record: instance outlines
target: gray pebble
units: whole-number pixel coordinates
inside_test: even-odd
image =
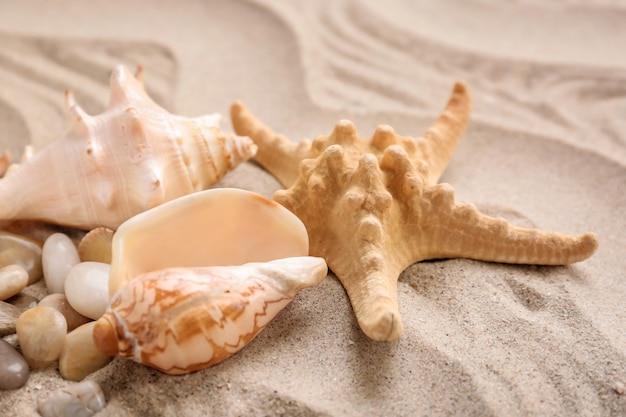
[[[18,353],[16,349],[6,342],[0,339],[0,390],[12,390],[20,388],[27,382],[29,375],[29,367],[25,359]]]

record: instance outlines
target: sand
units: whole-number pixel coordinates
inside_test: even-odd
[[[108,101],[108,74],[116,63],[143,64],[149,92],[167,109],[188,116],[220,111],[229,130],[228,107],[239,98],[266,123],[294,140],[329,133],[337,119],[351,118],[366,137],[378,123],[390,124],[401,134],[419,136],[438,115],[455,80],[464,79],[470,86],[475,102],[471,125],[442,179],[455,187],[457,200],[475,203],[482,210],[517,224],[574,234],[594,231],[600,238],[600,249],[589,260],[567,267],[514,266],[458,259],[416,263],[403,272],[398,285],[405,335],[396,343],[371,342],[360,331],[343,288],[332,274],[319,287],[305,290],[251,344],[223,364],[189,375],[175,378],[120,358],[88,378],[100,383],[109,403],[100,416],[626,416],[626,214],[626,9],[618,0],[588,1],[365,1],[350,0],[298,1],[61,1],[1,2],[0,11],[0,146],[19,154],[28,142],[39,148],[62,136],[64,130],[63,91],[70,86],[88,113],[100,113]],[[0,416],[35,416],[36,402],[50,391],[69,384],[53,369],[33,372],[27,385],[18,391],[0,392]],[[246,163],[227,176],[218,186],[235,186],[270,196],[281,186],[255,163]]]

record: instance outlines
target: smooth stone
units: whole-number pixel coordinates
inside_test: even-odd
[[[106,400],[103,391],[96,382],[89,380],[54,391],[51,395],[44,399],[38,401],[38,406],[37,411],[43,417],[58,417],[62,416],[73,417],[91,417],[106,406]]]
[[[40,241],[16,234],[4,231],[0,231],[0,267],[16,264],[22,266],[28,273],[28,286],[38,281],[43,277],[42,262],[42,244]]]
[[[16,329],[22,353],[32,369],[44,368],[51,365],[58,359],[63,346],[67,330],[67,325],[64,316],[58,311],[50,307],[42,307],[38,306],[24,312],[19,318],[16,325]]]
[[[5,300],[19,293],[27,286],[29,277],[28,276],[28,272],[20,265],[14,264],[12,265],[8,265],[0,268],[0,300]]]
[[[98,350],[95,345],[92,334],[95,322],[90,322],[79,327],[67,334],[59,360],[59,370],[62,377],[69,380],[76,381],[80,381],[90,374],[102,368],[108,364],[112,358]]]
[[[108,289],[110,266],[109,264],[94,262],[82,262],[75,265],[70,271],[65,282],[65,293],[69,303],[76,311],[83,315],[92,319],[97,320],[105,311],[109,300]]]
[[[62,313],[66,320],[68,333],[73,330],[82,325],[93,320],[77,312],[69,303],[65,295],[57,293],[55,294],[51,294],[43,298],[38,305],[41,306],[51,307]]]
[[[19,308],[22,312],[27,310],[36,306],[39,302],[38,298],[32,295],[21,292],[6,300],[5,301]]]
[[[12,390],[20,388],[27,382],[29,375],[29,367],[26,361],[12,345],[0,339],[0,390]]]
[[[1,337],[15,333],[16,329],[16,324],[18,319],[23,311],[19,308],[13,305],[3,301],[0,301],[0,337]]]
[[[49,294],[56,293],[64,293],[64,286],[65,280],[71,268],[80,262],[79,256],[76,247],[72,241],[67,235],[60,233],[54,233],[46,239],[43,246],[42,255],[42,262],[44,278]]]

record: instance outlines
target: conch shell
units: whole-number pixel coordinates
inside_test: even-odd
[[[109,282],[109,294],[113,295],[132,279],[147,272],[156,271],[172,267],[201,267],[215,265],[239,265],[250,262],[261,262],[284,258],[308,255],[309,245],[307,232],[302,222],[292,213],[277,203],[250,191],[232,188],[218,188],[191,194],[169,202],[135,216],[122,224],[114,235],[112,245],[112,258]]]
[[[96,323],[93,334],[96,345],[102,352],[131,359],[169,374],[181,374],[196,371],[217,363],[233,355],[253,339],[293,298],[300,289],[319,284],[327,275],[327,267],[323,259],[307,256],[282,259],[264,263],[250,263],[238,266],[193,268],[173,268],[147,273],[133,280],[112,298],[106,313]]]
[[[49,145],[9,172],[0,182],[0,220],[23,219],[39,220],[87,229],[103,226],[114,230],[125,220],[138,213],[178,197],[208,188],[234,167],[254,155],[257,147],[247,138],[223,133],[219,128],[219,114],[190,118],[170,114],[156,104],[147,94],[143,86],[141,72],[136,78],[121,64],[113,70],[110,81],[110,102],[106,111],[98,116],[88,116],[75,102],[71,92],[66,93],[66,104],[70,126],[64,138]]]

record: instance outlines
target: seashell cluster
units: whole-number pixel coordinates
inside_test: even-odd
[[[223,133],[219,127],[220,116],[216,114],[190,118],[170,114],[154,102],[147,94],[143,86],[141,72],[136,78],[121,64],[113,70],[110,82],[110,102],[106,111],[96,116],[89,116],[76,104],[71,91],[66,94],[66,105],[70,126],[64,138],[51,144],[15,167],[9,168],[5,177],[0,180],[0,219],[33,219],[86,229],[102,226],[115,229],[125,220],[136,214],[178,197],[208,188],[234,167],[254,155],[257,147],[247,138]]]
[[[113,235],[109,285],[110,303],[105,313],[96,323],[93,333],[96,346],[107,355],[119,355],[173,374],[192,372],[214,364],[232,355],[252,340],[282,308],[288,304],[299,289],[317,284],[326,276],[327,268],[324,259],[308,257],[308,235],[302,222],[284,207],[257,194],[239,189],[222,188],[203,191],[179,198],[144,212],[124,222]]]
[[[322,258],[308,257],[295,257],[260,263],[250,263],[239,266],[227,266],[172,268],[150,272],[135,278],[112,297],[108,310],[96,323],[93,334],[96,345],[102,352],[131,359],[169,374],[182,374],[205,368],[228,358],[250,342],[293,298],[299,289],[319,284],[327,275],[326,263]]]

